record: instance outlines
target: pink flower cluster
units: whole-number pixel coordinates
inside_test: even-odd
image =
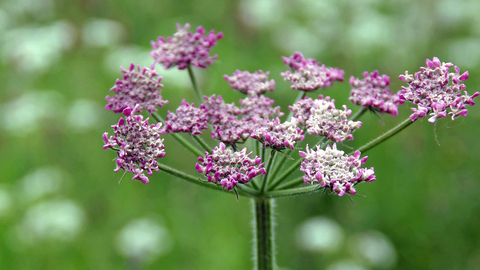
[[[273,79],[269,81],[268,78],[269,73],[268,71],[264,73],[262,70],[252,73],[246,71],[242,71],[238,70],[234,72],[232,76],[224,75],[224,79],[230,83],[231,88],[240,92],[251,96],[256,95],[262,94],[268,92],[274,91],[275,83]]]
[[[133,180],[139,180],[145,184],[149,182],[148,178],[143,172],[145,169],[151,177],[153,170],[159,171],[156,160],[165,156],[163,140],[160,136],[161,122],[155,124],[149,125],[148,118],[144,120],[142,115],[136,114],[140,106],[136,106],[133,110],[130,108],[123,109],[123,113],[126,117],[120,119],[117,125],[111,125],[114,131],[114,135],[109,137],[107,131],[102,135],[105,143],[103,147],[106,151],[109,148],[118,150],[117,155],[115,171],[123,170],[126,172],[134,172]]]
[[[217,183],[226,188],[227,191],[234,189],[238,183],[245,184],[250,182],[255,177],[260,174],[264,174],[267,172],[262,167],[264,164],[258,156],[253,159],[249,158],[252,153],[246,153],[247,149],[245,148],[240,151],[234,151],[231,149],[226,149],[226,145],[220,142],[220,145],[214,148],[211,155],[207,152],[205,152],[205,158],[201,157],[197,158],[200,163],[196,163],[195,167],[198,172],[205,175],[209,182]]]
[[[168,133],[172,133],[185,132],[194,135],[202,134],[201,130],[208,129],[207,125],[208,119],[208,110],[202,103],[199,108],[194,107],[193,103],[189,104],[185,99],[183,99],[181,105],[177,108],[175,114],[169,111],[165,121],[165,127],[164,132],[168,134]]]
[[[121,80],[117,79],[115,86],[109,90],[115,92],[116,95],[112,96],[105,96],[108,103],[104,109],[111,110],[116,113],[122,112],[126,107],[134,108],[138,103],[139,107],[139,110],[145,109],[150,113],[157,111],[157,106],[162,107],[167,101],[162,99],[161,90],[158,89],[164,86],[160,83],[163,77],[154,78],[159,75],[156,71],[146,68],[141,69],[138,65],[136,70],[133,63],[129,66],[129,70],[125,70],[122,66],[121,70],[124,74]]]
[[[213,138],[227,144],[232,145],[249,138],[252,132],[260,126],[263,126],[268,120],[284,115],[280,111],[280,107],[272,107],[274,101],[262,95],[248,97],[239,101],[240,107],[235,106],[235,104],[226,104],[221,96],[216,97],[214,94],[212,97],[204,97],[205,101],[205,105],[209,110],[209,120],[213,125],[212,139]]]
[[[282,123],[279,118],[275,118],[275,119],[264,121],[263,125],[259,125],[258,127],[254,129],[250,135],[254,139],[259,140],[265,147],[269,147],[278,150],[282,150],[288,148],[293,150],[296,142],[304,140],[303,130],[299,128],[297,124],[296,119]]]
[[[346,105],[343,105],[343,110],[336,109],[334,100],[329,97],[324,98],[321,94],[318,99],[314,100],[310,98],[305,98],[298,101],[292,106],[288,107],[293,113],[293,117],[296,118],[299,124],[306,124],[307,132],[312,135],[320,135],[336,142],[339,142],[347,140],[353,140],[352,132],[361,127],[362,122],[358,121],[352,121],[347,118],[351,115],[351,110],[348,109]]]
[[[297,52],[288,58],[286,57],[282,57],[285,64],[290,67],[293,71],[282,72],[281,75],[285,81],[290,81],[292,90],[293,89],[304,91],[313,91],[317,89],[330,87],[334,81],[343,81],[344,71],[337,68],[329,68],[314,59],[307,59],[299,52]]]
[[[411,121],[430,115],[429,122],[434,123],[440,118],[450,115],[453,121],[458,116],[466,117],[468,111],[466,105],[474,106],[473,99],[479,95],[479,91],[469,97],[467,92],[463,90],[467,87],[462,82],[467,80],[469,75],[468,71],[460,75],[460,69],[451,63],[440,62],[438,58],[434,56],[433,61],[427,58],[426,63],[427,67],[421,67],[421,71],[416,72],[413,76],[406,71],[404,75],[400,75],[399,79],[409,84],[409,87],[403,87],[398,96],[403,100],[409,101],[418,106],[412,109],[413,113],[410,117]],[[454,67],[455,72],[450,72],[450,67]]]
[[[328,146],[324,151],[318,145],[316,150],[310,149],[307,144],[306,152],[300,151],[299,155],[304,159],[301,164],[301,169],[305,174],[303,178],[304,183],[317,184],[324,188],[328,188],[334,192],[339,196],[343,196],[347,193],[352,194],[356,193],[355,185],[364,182],[370,182],[376,180],[373,167],[369,169],[365,168],[360,168],[360,166],[366,163],[367,157],[360,158],[361,153],[357,150],[352,157],[343,153],[345,152],[337,149],[335,143],[332,147]]]
[[[358,79],[351,75],[350,83],[353,88],[349,100],[353,102],[354,104],[369,108],[373,110],[377,110],[381,113],[387,113],[397,117],[398,113],[398,105],[404,104],[404,101],[398,97],[399,96],[389,90],[390,80],[389,76],[384,74],[380,76],[378,71],[376,70],[369,74],[366,70],[363,74],[364,79]]]
[[[189,64],[198,67],[205,68],[210,65],[217,57],[217,55],[211,56],[209,55],[211,47],[215,45],[217,40],[221,39],[223,36],[222,32],[215,34],[214,30],[211,30],[207,35],[205,30],[202,25],[197,28],[195,33],[188,32],[190,26],[188,23],[182,28],[180,24],[177,24],[177,31],[173,36],[166,39],[163,37],[158,37],[156,42],[152,41],[151,44],[153,48],[149,55],[154,58],[156,63],[163,65],[167,69],[176,65],[180,69],[185,69]]]

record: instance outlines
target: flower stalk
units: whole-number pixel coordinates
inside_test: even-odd
[[[275,268],[274,234],[273,223],[273,200],[271,199],[261,197],[257,197],[253,199],[255,219],[255,261],[257,270],[271,270]]]

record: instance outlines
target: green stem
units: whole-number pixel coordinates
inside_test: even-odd
[[[300,165],[303,159],[300,158],[294,162],[291,166],[278,177],[273,181],[271,185],[268,189],[270,191],[274,189],[286,178],[297,169]]]
[[[198,185],[208,188],[220,191],[222,191],[222,187],[213,184],[208,182],[203,182],[198,179],[198,178],[180,171],[170,167],[163,164],[157,164],[160,170],[177,177],[179,178]]]
[[[321,185],[314,185],[316,186],[311,186],[294,189],[282,190],[277,190],[266,193],[265,196],[270,198],[274,198],[291,196],[295,196],[302,195],[310,193],[317,191],[321,189]]]
[[[255,251],[256,259],[256,270],[271,270],[275,268],[274,236],[273,227],[273,200],[264,198],[258,197],[253,199],[254,204],[255,220],[255,232],[256,240],[255,245],[256,253]]]
[[[359,152],[364,153],[374,147],[378,145],[389,138],[395,135],[413,123],[409,118],[407,118],[396,126],[385,133],[354,151],[348,154],[351,155],[355,153],[357,151],[361,151]]]
[[[196,95],[199,102],[201,103],[202,101],[203,95],[201,91],[198,86],[196,79],[194,75],[193,70],[190,64],[188,64],[187,67],[189,75],[191,81]]]
[[[261,193],[264,193],[267,186],[268,178],[268,174],[270,170],[272,165],[274,162],[276,155],[275,157],[276,152],[273,148],[271,151],[270,157],[266,168],[266,173],[263,177],[261,189]]]
[[[171,133],[170,135],[186,148],[191,152],[198,157],[199,156],[203,156],[204,154],[203,152],[193,145],[191,144],[180,135],[175,133]],[[163,120],[161,116],[160,117],[157,113],[153,113],[151,114],[158,122],[162,122],[163,124]]]
[[[300,91],[300,92],[297,97],[294,103],[292,104],[294,104],[299,100],[305,98],[305,97],[307,94],[307,92],[305,91]],[[293,111],[290,111],[287,117],[287,121],[291,121],[290,120],[293,115]]]
[[[197,135],[191,137],[195,138],[194,139],[205,151],[210,152],[211,150],[211,148]]]
[[[358,111],[352,116],[351,115],[351,120],[353,121],[357,121],[368,109],[368,107],[361,107],[363,108]]]
[[[291,188],[304,183],[303,180],[303,176],[302,176],[298,178],[278,186],[277,190],[282,190]]]
[[[285,151],[281,156],[279,162],[277,163],[276,164],[272,173],[270,174],[269,175],[269,182],[271,182],[278,174],[280,170],[283,166],[284,162],[286,161],[287,157],[292,151],[290,148],[289,150]]]

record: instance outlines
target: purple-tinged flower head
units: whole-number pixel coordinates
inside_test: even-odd
[[[271,120],[267,120],[261,125],[259,125],[254,129],[250,135],[254,139],[259,140],[265,147],[269,147],[278,150],[282,150],[288,148],[293,150],[297,142],[304,140],[303,130],[299,128],[297,124],[297,120],[293,117],[291,121],[289,121],[282,123],[279,118],[276,118]]]
[[[275,83],[273,79],[269,81],[268,79],[269,71],[265,72],[261,70],[252,73],[245,71],[236,70],[232,76],[224,75],[224,79],[228,81],[232,89],[237,90],[242,93],[248,95],[252,96],[262,94],[268,92],[274,91]]]
[[[195,167],[198,172],[206,176],[209,182],[215,183],[225,187],[227,191],[234,189],[237,184],[245,184],[250,182],[250,180],[260,174],[264,174],[267,172],[262,167],[264,164],[258,156],[252,159],[250,157],[252,152],[248,153],[246,148],[240,151],[234,151],[231,149],[226,149],[225,144],[221,143],[212,150],[212,155],[205,151],[205,158],[199,157]]]
[[[271,119],[276,117],[280,117],[284,115],[280,110],[281,110],[280,106],[272,107],[275,101],[262,95],[258,96],[251,96],[244,99],[240,99],[239,102],[241,106],[238,109],[236,113],[243,116],[247,120],[258,118],[265,119]]]
[[[123,170],[127,172],[134,172],[133,180],[139,180],[145,184],[149,182],[148,178],[143,172],[145,169],[150,177],[153,170],[159,171],[158,165],[156,160],[165,156],[163,140],[160,136],[160,131],[162,123],[153,124],[149,125],[148,118],[144,120],[142,115],[134,113],[140,112],[138,104],[134,109],[127,108],[122,111],[126,117],[120,119],[117,125],[111,125],[114,131],[114,135],[109,137],[107,131],[102,135],[105,143],[103,147],[106,151],[109,148],[118,150],[117,155],[115,171]]]
[[[324,100],[321,94],[318,99],[314,100],[306,124],[307,132],[312,135],[320,135],[335,142],[341,142],[347,140],[353,140],[352,132],[361,127],[362,122],[358,121],[352,121],[347,118],[351,115],[351,110],[348,109],[346,105],[343,105],[343,110],[336,109],[334,100],[327,96]]]
[[[137,67],[132,63],[127,71],[122,66],[120,70],[124,73],[122,80],[117,79],[115,86],[109,90],[116,93],[113,97],[107,96],[105,97],[108,102],[104,109],[111,110],[116,113],[122,112],[126,108],[134,108],[138,103],[139,107],[139,110],[146,110],[150,113],[157,111],[157,106],[162,107],[167,101],[162,99],[161,90],[158,89],[164,86],[160,83],[162,79],[155,70],[147,68],[141,69],[139,65]]]
[[[290,67],[293,71],[282,72],[281,75],[285,81],[290,81],[292,90],[293,89],[304,91],[313,91],[317,89],[330,87],[334,81],[343,81],[344,71],[337,68],[329,68],[313,59],[305,59],[301,53],[297,52],[289,58],[285,57],[282,57],[285,64]]]
[[[289,105],[289,110],[291,110],[293,114],[293,118],[296,118],[299,125],[305,125],[307,121],[311,114],[311,110],[313,107],[315,103],[313,99],[309,97],[304,97],[306,98],[300,99],[294,104],[290,106]]]
[[[419,108],[412,108],[413,113],[410,117],[411,121],[430,115],[429,122],[434,123],[440,118],[450,115],[453,121],[458,116],[466,117],[468,111],[466,105],[472,106],[476,103],[472,100],[480,94],[478,91],[471,96],[465,91],[466,87],[462,82],[467,80],[469,75],[468,70],[460,75],[460,69],[451,63],[440,62],[438,58],[434,56],[433,60],[427,59],[426,62],[427,67],[421,67],[421,70],[412,75],[406,71],[404,75],[400,75],[399,79],[409,84],[409,87],[403,87],[399,92],[400,99],[410,101]],[[454,67],[454,72],[450,72],[450,67]]]
[[[209,122],[213,124],[217,124],[223,120],[231,118],[237,118],[236,113],[238,110],[234,103],[228,104],[224,101],[221,95],[216,96],[215,94],[210,97],[204,96],[204,105],[208,110]]]
[[[185,99],[183,99],[181,105],[177,108],[175,114],[169,111],[165,121],[165,126],[164,130],[166,134],[170,133],[185,132],[194,135],[202,134],[201,130],[208,129],[207,124],[209,116],[208,115],[208,110],[203,103],[197,109],[192,102],[190,105]]]
[[[379,72],[376,70],[369,74],[366,70],[363,74],[364,79],[359,79],[351,76],[350,83],[353,88],[349,100],[358,105],[379,111],[381,113],[387,113],[397,117],[398,114],[398,105],[404,104],[404,101],[398,97],[399,96],[389,90],[390,81],[390,77],[384,74],[379,76]]]
[[[360,158],[361,152],[357,151],[350,157],[342,151],[337,149],[334,143],[333,147],[327,146],[325,150],[321,149],[318,145],[316,150],[310,149],[306,145],[306,152],[299,151],[299,155],[304,159],[301,164],[301,169],[305,174],[303,178],[304,183],[308,183],[312,185],[317,184],[324,188],[328,188],[339,196],[343,196],[347,193],[352,194],[356,193],[355,185],[364,182],[370,182],[376,180],[373,167],[369,169],[365,168],[360,168],[360,166],[366,163],[367,157]]]
[[[213,138],[229,145],[233,145],[240,141],[241,142],[246,140],[254,130],[263,125],[269,120],[284,115],[280,111],[280,107],[272,107],[274,101],[262,95],[258,96],[252,96],[239,100],[240,106],[238,107],[233,104],[226,104],[223,100],[221,96],[204,97],[205,101],[205,105],[209,110],[209,120],[213,125],[212,138]]]
[[[190,26],[188,23],[182,28],[180,24],[177,24],[177,32],[171,37],[158,37],[157,41],[152,41],[151,44],[153,48],[149,55],[155,59],[155,63],[160,63],[166,70],[176,65],[179,69],[183,69],[187,68],[188,64],[197,67],[205,68],[210,65],[217,57],[217,55],[210,56],[209,53],[211,48],[215,45],[217,40],[221,39],[223,36],[222,32],[215,34],[214,30],[211,30],[207,35],[203,26],[199,26],[194,33],[188,32]]]

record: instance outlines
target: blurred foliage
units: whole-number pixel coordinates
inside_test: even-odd
[[[225,36],[212,51],[219,54],[219,60],[207,70],[195,70],[205,94],[222,94],[227,101],[237,101],[242,96],[230,90],[222,76],[237,70],[269,70],[277,83],[276,92],[268,95],[285,111],[297,94],[278,74],[286,69],[279,57],[299,51],[326,64],[344,69],[347,79],[375,69],[392,77],[391,90],[400,90],[401,82],[395,78],[406,70],[416,72],[426,59],[437,55],[442,61],[450,61],[471,73],[466,87],[470,94],[478,90],[480,66],[480,3],[476,1],[431,0],[427,1],[347,1],[201,0],[195,1],[59,0],[3,0],[0,4],[0,170],[3,174],[0,187],[0,268],[6,269],[251,269],[252,263],[251,201],[189,185],[162,172],[155,173],[148,185],[129,180],[128,174],[119,186],[120,172],[112,175],[114,152],[103,152],[101,134],[118,120],[119,115],[103,111],[104,98],[120,73],[119,65],[127,66],[131,62],[149,66],[149,40],[174,34],[176,22],[223,31]],[[369,152],[367,165],[375,167],[377,181],[358,188],[359,193],[368,197],[354,197],[355,205],[346,198],[313,195],[276,200],[276,232],[278,264],[285,269],[343,269],[336,262],[348,260],[362,269],[392,268],[399,269],[476,269],[480,263],[480,214],[480,146],[478,142],[480,110],[476,105],[469,110],[469,115],[454,122],[443,118],[435,127],[441,146],[436,144],[432,124],[419,121],[397,136]],[[336,251],[306,251],[297,238],[299,228],[306,220],[320,216],[327,217],[339,224],[345,236]],[[380,232],[393,244],[397,260],[383,266],[356,254],[352,247],[355,236],[370,231]],[[175,109],[183,98],[195,101],[185,72],[160,70],[165,87],[162,94],[170,101],[160,114]],[[373,115],[365,115],[363,128],[355,133],[355,141],[344,144],[345,149],[358,147],[407,117],[410,112],[408,105],[401,107],[399,117],[382,116],[385,126]],[[194,173],[195,158],[170,138],[166,138],[166,164]],[[124,232],[139,222],[149,233],[130,236],[135,245],[157,250],[142,262],[126,255],[118,245],[125,245]],[[356,110],[348,100],[349,84],[345,81],[321,92]]]

